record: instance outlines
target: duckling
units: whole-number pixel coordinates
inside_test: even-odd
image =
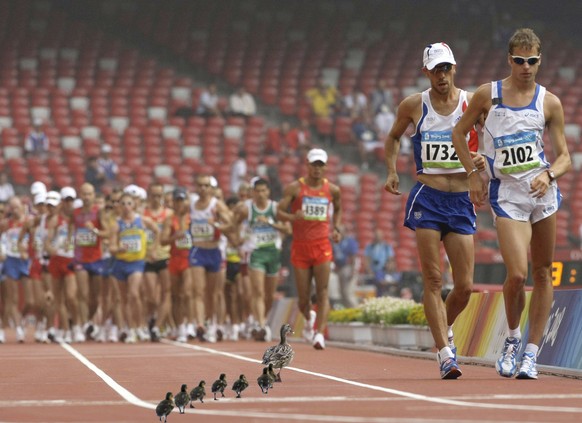
[[[237,394],[235,398],[241,398],[241,394],[243,390],[245,390],[248,386],[248,382],[244,374],[241,374],[237,380],[233,383],[232,390]]]
[[[174,398],[172,392],[167,392],[165,399],[158,404],[156,408],[156,414],[159,418],[160,422],[167,422],[167,416],[170,414],[174,407]]]
[[[180,392],[175,395],[174,398],[174,402],[177,407],[178,407],[179,411],[180,414],[184,414],[185,409],[184,411],[186,405],[191,402],[190,397],[190,396],[187,389],[187,385],[182,383]]]
[[[274,383],[276,379],[276,375],[273,368],[273,363],[269,363],[268,367],[268,373],[270,380],[270,388],[273,388],[273,381]]]
[[[217,400],[216,395],[219,391],[221,393],[222,397],[225,397],[224,392],[224,390],[227,386],[227,382],[225,378],[226,377],[224,373],[221,373],[219,377],[213,384],[211,390],[214,395],[214,400]]]
[[[198,400],[202,403],[204,403],[203,398],[204,398],[206,394],[205,389],[205,380],[200,380],[199,385],[192,389],[190,393],[190,408],[195,408],[193,404],[194,401]]]
[[[268,394],[268,391],[271,385],[271,381],[268,372],[268,367],[264,367],[262,375],[257,378],[257,380],[259,387],[260,387],[263,394]]]
[[[294,351],[290,345],[286,342],[286,335],[293,332],[289,324],[283,324],[280,330],[280,343],[274,346],[269,347],[264,353],[262,363],[267,365],[272,363],[274,368],[279,368],[279,372],[277,373],[275,381],[281,382],[280,374],[283,367],[286,367],[292,360],[294,356]]]

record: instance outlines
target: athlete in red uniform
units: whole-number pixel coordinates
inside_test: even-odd
[[[327,161],[327,153],[321,149],[311,149],[307,155],[307,177],[298,179],[286,187],[278,209],[277,216],[280,220],[293,222],[293,240],[291,250],[291,262],[294,267],[295,280],[298,293],[298,306],[306,321],[303,336],[317,349],[325,349],[323,333],[326,327],[329,308],[328,287],[330,272],[330,265],[333,258],[332,247],[330,240],[330,221],[332,225],[331,235],[334,242],[339,242],[341,238],[341,208],[339,187],[331,183],[324,177]],[[317,314],[310,309],[311,279],[314,278],[316,287]]]

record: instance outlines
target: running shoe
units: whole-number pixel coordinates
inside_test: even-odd
[[[265,335],[264,340],[267,342],[271,342],[272,340],[272,334],[271,329],[268,325],[264,327],[265,331]]]
[[[313,338],[313,347],[317,350],[321,350],[325,349],[325,341],[324,337],[322,333],[316,333],[314,337]]]
[[[440,371],[441,379],[456,379],[462,375],[460,368],[457,363],[456,359],[453,357],[449,357],[440,363]]]
[[[3,329],[0,329],[0,344],[2,344],[6,342],[5,335],[5,333]]]
[[[306,321],[302,333],[303,337],[307,342],[312,343],[314,340],[315,333],[314,328],[316,318],[317,314],[314,310],[310,310],[310,317],[309,321]]]
[[[16,339],[18,343],[24,343],[25,339],[25,332],[22,326],[17,326],[16,329]]]
[[[114,343],[120,342],[119,341],[119,333],[118,326],[116,325],[112,325],[109,331],[108,341]]]
[[[501,376],[509,378],[513,377],[517,371],[517,362],[516,355],[518,354],[521,344],[521,340],[513,337],[506,338],[502,354],[496,362],[495,366],[498,373]]]
[[[536,365],[536,357],[534,353],[530,352],[524,352],[522,356],[519,371],[517,375],[516,374],[516,379],[538,379],[538,373]]]

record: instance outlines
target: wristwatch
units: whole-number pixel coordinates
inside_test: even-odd
[[[554,172],[550,169],[546,169],[546,172],[548,175],[551,183],[552,182],[556,179]]]

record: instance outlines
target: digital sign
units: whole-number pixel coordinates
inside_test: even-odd
[[[554,261],[552,265],[552,285],[556,288],[573,288],[575,287],[582,288],[582,261],[578,260],[570,261],[563,261]],[[506,273],[505,267],[503,263],[475,263],[475,283],[492,284],[503,284]],[[531,265],[528,274],[528,279],[525,285],[533,286],[531,275]]]

